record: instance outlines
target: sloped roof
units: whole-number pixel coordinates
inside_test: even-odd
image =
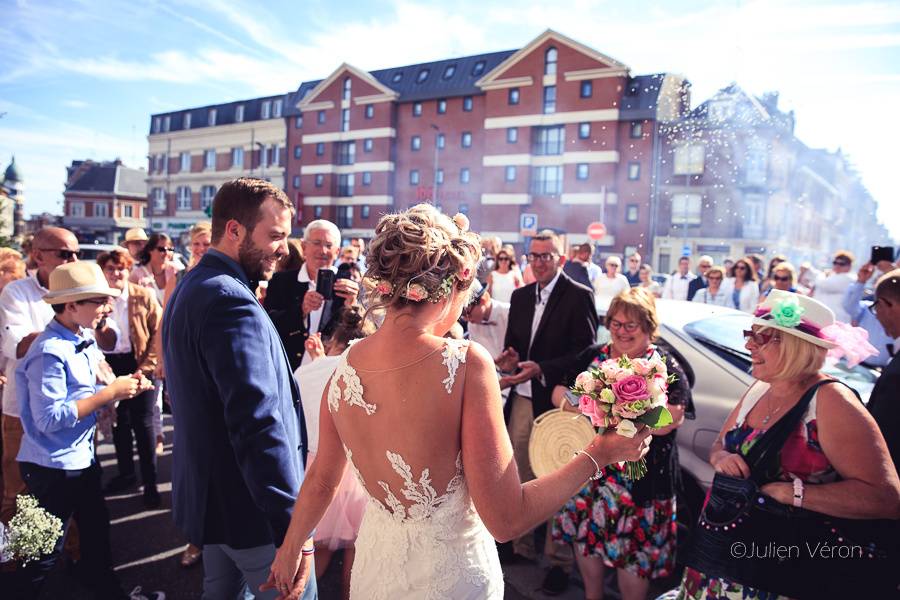
[[[116,195],[122,195],[146,197],[146,173],[142,170],[130,168],[116,162],[105,162],[103,163],[93,163],[73,182],[66,188],[65,192],[77,192]]]
[[[237,107],[243,104],[244,110],[242,122],[246,122],[262,120],[262,102],[280,99],[285,100],[282,104],[282,115],[283,117],[291,94],[282,94],[207,106],[164,113],[158,113],[151,115],[150,128],[151,134],[159,134],[168,133],[163,131],[153,132],[153,118],[170,116],[170,125],[169,132],[185,130],[185,114],[191,113],[191,130],[208,127],[208,121],[210,110],[216,109],[216,126],[232,124],[237,123],[236,118]]]

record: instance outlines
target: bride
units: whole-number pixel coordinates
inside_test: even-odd
[[[451,220],[429,205],[420,205],[380,219],[367,261],[367,277],[373,282],[372,305],[387,310],[379,331],[345,350],[321,400],[318,454],[301,487],[284,542],[277,552],[265,589],[276,589],[280,598],[299,598],[311,571],[314,528],[326,510],[348,464],[370,496],[356,544],[356,557],[351,576],[351,598],[392,599],[410,598],[503,599],[503,580],[494,540],[509,541],[548,519],[604,464],[643,457],[650,443],[647,429],[630,439],[611,433],[599,435],[560,470],[522,485],[503,418],[501,398],[492,358],[480,344],[443,338],[466,304],[481,254],[479,236],[467,231],[468,223],[462,214]]]

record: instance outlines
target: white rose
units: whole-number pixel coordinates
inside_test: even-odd
[[[593,392],[595,389],[595,381],[593,377],[589,372],[586,371],[579,374],[576,379],[576,386],[580,387],[584,392],[589,393]]]
[[[632,438],[637,434],[637,429],[633,423],[633,422],[627,419],[622,419],[616,427],[616,432],[620,435],[628,438]]]

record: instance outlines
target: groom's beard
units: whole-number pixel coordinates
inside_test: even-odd
[[[254,245],[249,235],[242,242],[238,250],[238,261],[249,281],[261,281],[270,279],[274,271],[274,266],[280,257],[278,254],[270,255],[265,252]],[[272,261],[271,267],[266,263]]]

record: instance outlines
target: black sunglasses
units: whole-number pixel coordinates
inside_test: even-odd
[[[773,280],[780,282],[790,282],[792,278],[789,276],[773,276]]]
[[[45,252],[53,252],[59,258],[63,260],[68,260],[72,258],[80,258],[82,253],[79,249],[79,251],[75,251],[64,249],[59,249],[39,248],[40,251]]]
[[[176,248],[172,247],[159,246],[155,248],[156,251],[165,253],[166,252],[174,252]]]

